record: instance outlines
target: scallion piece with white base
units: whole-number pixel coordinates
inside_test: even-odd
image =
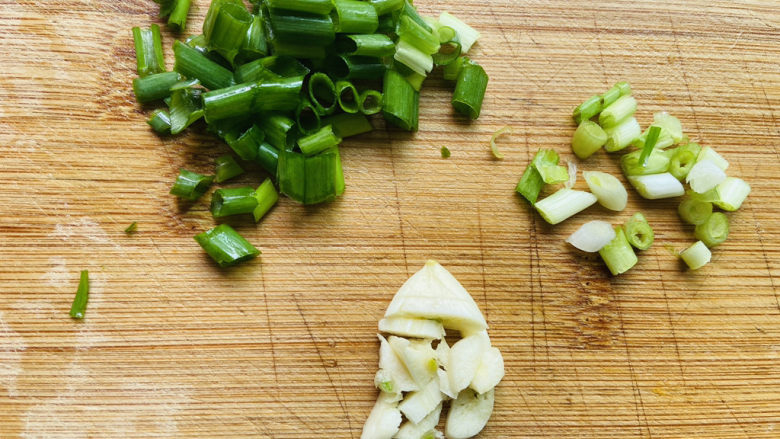
[[[595,122],[588,120],[584,120],[575,131],[572,140],[572,149],[577,157],[584,160],[603,147],[607,141],[608,137],[605,131]]]
[[[729,162],[709,146],[704,146],[699,152],[696,159],[696,163],[704,160],[708,160],[712,162],[725,172],[729,166]]]
[[[680,256],[691,270],[696,270],[710,262],[712,254],[708,247],[702,241],[698,241],[680,253]]]
[[[631,184],[644,199],[659,199],[676,197],[684,194],[685,190],[681,183],[670,173],[633,176],[629,176],[628,179]]]
[[[686,181],[694,192],[699,193],[704,193],[714,188],[726,179],[726,174],[717,164],[710,160],[701,160],[696,162],[687,175]]]
[[[604,147],[607,152],[613,152],[624,149],[636,140],[641,135],[641,128],[635,117],[630,117],[619,123],[619,124],[605,129],[605,133],[607,134],[607,140]]]
[[[608,209],[615,211],[620,211],[624,210],[627,204],[627,192],[620,180],[608,173],[597,171],[584,171],[583,176],[590,190],[596,197],[599,204]]]
[[[607,128],[614,127],[620,124],[624,121],[633,116],[637,108],[637,101],[632,95],[626,95],[619,98],[609,106],[603,109],[599,115],[599,125],[606,129]]]
[[[598,220],[594,220],[584,224],[568,237],[566,241],[578,249],[587,252],[596,252],[600,250],[614,239],[616,235],[614,228],[610,223]]]
[[[694,233],[695,237],[704,243],[707,247],[711,248],[724,242],[728,236],[730,227],[728,217],[724,214],[720,212],[715,212],[707,218],[705,222],[696,226]]]
[[[653,230],[642,213],[636,212],[624,225],[624,231],[628,242],[635,248],[639,250],[647,250],[652,244],[654,240],[654,234]]]
[[[616,225],[615,230],[616,236],[611,242],[599,250],[599,254],[606,264],[608,268],[613,275],[619,275],[630,269],[639,261],[633,249],[627,239],[624,231],[622,227]]]
[[[540,201],[536,202],[534,206],[546,221],[551,224],[557,224],[567,219],[597,202],[597,197],[588,192],[581,191],[563,188],[551,195]]]
[[[734,211],[738,210],[751,191],[750,185],[741,179],[734,177],[727,177],[716,187],[717,199],[714,203],[723,210],[730,211]]]
[[[711,202],[704,201],[694,198],[688,198],[679,204],[678,209],[678,213],[682,220],[687,223],[693,225],[703,224],[713,212],[713,206]]]

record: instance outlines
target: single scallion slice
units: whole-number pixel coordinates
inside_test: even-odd
[[[584,224],[567,238],[566,241],[578,249],[587,252],[596,252],[600,250],[614,239],[616,235],[615,231],[610,223],[597,220],[588,222]]]
[[[692,198],[686,198],[678,207],[678,213],[682,220],[691,225],[699,225],[705,223],[713,211],[713,207],[712,203]]]
[[[423,82],[427,79],[427,76],[418,74],[417,72],[412,72],[406,75],[405,74],[405,79],[412,85],[415,90],[419,92],[421,90]]]
[[[648,159],[654,150],[660,134],[661,128],[657,126],[650,126],[646,139],[639,158],[638,163],[641,167],[646,168]]]
[[[632,268],[639,261],[632,247],[629,243],[622,227],[616,226],[614,229],[616,234],[615,238],[598,252],[610,271],[614,275],[622,274]]]
[[[533,205],[535,204],[544,185],[544,182],[541,176],[532,162],[526,168],[521,178],[516,186],[515,191],[524,197],[527,201]]]
[[[473,62],[469,62],[464,64],[458,77],[452,99],[452,104],[456,111],[467,116],[473,120],[479,117],[488,82],[488,77],[483,68],[479,65]]]
[[[652,228],[647,221],[643,214],[636,212],[624,225],[624,231],[628,242],[634,247],[639,250],[647,250],[652,244],[654,240],[654,233]]]
[[[277,81],[258,83],[257,92],[256,96],[251,108],[252,112],[256,113],[272,111],[294,111],[300,103],[304,77],[290,77],[288,78],[283,78]]]
[[[698,241],[688,248],[680,253],[680,256],[691,270],[696,270],[710,262],[712,254],[708,247],[702,241]]]
[[[305,181],[304,188],[304,204],[316,204],[333,200],[338,196],[342,194],[344,190],[344,181],[342,168],[338,148],[334,147],[319,154],[305,158],[304,165]]]
[[[509,135],[513,132],[509,126],[505,126],[492,134],[490,142],[491,152],[494,158],[501,160],[505,157],[499,150],[497,144],[496,146],[496,141],[500,136],[505,135]]]
[[[247,63],[236,68],[234,76],[237,83],[250,82],[270,82],[279,80],[283,78],[294,78],[305,77],[311,70],[295,58],[288,56],[268,56]]]
[[[280,150],[294,146],[296,134],[294,129],[295,121],[283,114],[279,113],[269,113],[264,115],[259,119],[258,124],[264,133],[267,141]]]
[[[395,32],[398,15],[391,13],[382,15],[380,14],[378,18],[378,27],[377,32],[383,34],[392,34]]]
[[[257,201],[257,205],[253,211],[254,222],[257,222],[278,202],[278,194],[270,178],[266,178],[260,186],[255,190],[254,195]]]
[[[185,200],[194,201],[207,192],[213,181],[214,176],[208,176],[189,171],[181,168],[176,180],[169,193]]]
[[[215,181],[219,183],[235,177],[244,173],[244,169],[239,165],[231,155],[223,155],[215,159]]]
[[[384,97],[382,93],[376,90],[368,89],[362,92],[358,97],[358,109],[362,114],[367,115],[377,114],[382,111]]]
[[[359,110],[359,93],[353,84],[348,81],[342,80],[336,82],[335,87],[336,85],[337,100],[340,108],[347,113],[357,113]]]
[[[622,156],[620,162],[621,168],[625,176],[657,174],[667,172],[669,167],[670,161],[669,157],[661,150],[654,149],[649,152],[645,165],[641,165],[641,155],[643,151],[637,150]]]
[[[395,51],[395,44],[389,36],[382,34],[357,34],[355,35],[341,35],[337,37],[336,46],[337,50],[341,53],[354,56],[384,57],[393,55]]]
[[[701,148],[697,143],[690,143],[689,144],[678,146],[678,147],[668,151],[671,156],[669,166],[669,172],[679,180],[685,179],[696,161],[696,158]]]
[[[603,129],[595,122],[588,120],[583,120],[578,126],[572,138],[572,149],[577,157],[584,160],[603,147],[607,140],[607,135]]]
[[[221,188],[216,190],[212,196],[210,210],[214,218],[219,218],[234,215],[248,213],[252,213],[257,206],[257,201],[254,196],[254,188],[250,187],[239,187],[237,188]]]
[[[308,81],[308,92],[310,100],[321,116],[333,113],[337,105],[337,94],[335,84],[327,74],[320,72],[312,74]]]
[[[204,23],[204,35],[208,42],[209,48],[223,56],[231,65],[243,45],[253,21],[253,17],[242,4],[216,1],[211,3],[207,16],[210,21],[207,27]]]
[[[265,138],[265,134],[257,125],[253,124],[238,137],[234,137],[231,135],[227,136],[225,140],[231,148],[242,160],[249,161],[253,161],[256,159],[258,148]]]
[[[652,125],[659,127],[672,138],[673,144],[679,143],[683,138],[682,126],[678,118],[672,116],[666,112],[658,112],[654,114],[654,121]]]
[[[720,212],[714,212],[709,216],[705,222],[696,226],[695,229],[694,234],[697,239],[703,242],[707,247],[711,248],[722,243],[727,239],[729,232],[729,221],[727,216]]]
[[[322,47],[330,45],[335,39],[335,29],[330,15],[314,14],[303,12],[292,11],[284,9],[269,9],[268,23],[275,42],[309,46]]]
[[[597,199],[594,195],[588,192],[574,190],[565,188],[559,190],[553,194],[535,203],[534,207],[549,224],[557,224],[580,212],[590,206],[596,203]]]
[[[343,139],[349,137],[372,131],[373,127],[368,119],[362,114],[340,113],[323,119],[323,125],[332,125],[332,129],[335,135]]]
[[[76,294],[73,300],[69,315],[74,319],[83,319],[84,317],[89,297],[89,277],[88,270],[82,270],[80,273],[80,278]]]
[[[584,171],[583,176],[590,190],[596,197],[599,204],[608,209],[615,211],[622,211],[627,206],[627,192],[620,180],[610,174],[598,171]]]
[[[174,53],[175,61],[174,70],[185,76],[185,77],[198,79],[207,89],[214,90],[224,88],[233,85],[233,73],[229,70],[210,59],[199,51],[177,40],[174,44]]]
[[[132,30],[136,55],[137,67],[137,74],[141,77],[156,73],[160,73],[165,71],[165,64],[163,54],[160,31],[158,25],[152,24],[150,29],[142,29],[139,27],[133,27]]]
[[[303,135],[307,135],[319,130],[322,126],[321,118],[315,107],[308,98],[304,97],[301,101],[295,112],[295,119],[299,132]]]
[[[433,69],[434,64],[432,56],[420,50],[412,44],[404,40],[399,40],[396,46],[396,51],[394,55],[394,60],[402,64],[418,74],[425,76]]]
[[[386,120],[392,124],[406,131],[416,131],[418,127],[419,107],[419,94],[399,72],[395,70],[387,70],[383,83],[383,93],[384,97],[383,114]]]
[[[741,179],[733,177],[727,177],[724,181],[719,184],[716,189],[718,196],[718,198],[715,204],[722,209],[728,211],[734,211],[738,210],[751,191],[750,185]]]
[[[535,156],[533,160],[533,164],[540,175],[544,183],[551,184],[561,183],[568,180],[568,171],[565,167],[558,165],[559,161],[559,156],[553,149],[540,149]]]
[[[285,149],[280,149],[278,159],[278,179],[279,191],[294,200],[303,203],[304,201],[306,181],[305,166],[305,157],[300,153]]]
[[[327,14],[331,12],[333,8],[333,2],[330,0],[266,0],[265,3],[268,8],[277,9],[284,9],[315,14]]]
[[[216,227],[200,234],[196,235],[194,238],[198,243],[215,262],[221,267],[228,267],[253,258],[259,255],[260,251],[253,246],[229,225],[225,224],[221,224]]]
[[[277,56],[286,56],[315,61],[318,63],[327,56],[326,47],[304,43],[298,43],[288,40],[280,40],[277,39],[269,41],[272,46],[272,53]]]
[[[714,188],[726,179],[726,174],[719,166],[710,160],[699,160],[693,166],[686,177],[686,181],[694,192],[699,193],[704,193]]]
[[[708,160],[712,162],[724,171],[729,167],[729,162],[719,154],[710,147],[706,146],[707,147],[702,148],[698,154],[696,161],[699,162],[704,160]]]
[[[604,147],[607,152],[613,152],[624,149],[638,138],[641,133],[641,128],[637,120],[633,117],[629,117],[616,126],[609,128],[605,128],[605,132],[608,136]]]
[[[631,94],[631,90],[630,85],[626,82],[617,82],[613,87],[603,94],[601,96],[601,107],[605,108],[613,103],[622,96],[629,95]]]
[[[172,91],[170,109],[171,129],[171,134],[175,135],[181,132],[193,123],[202,117],[204,113],[201,93],[200,89],[185,88]]]
[[[602,127],[607,128],[614,127],[620,124],[624,121],[632,116],[636,112],[637,102],[633,96],[629,95],[625,95],[620,97],[614,102],[599,113],[599,123]]]
[[[438,21],[440,25],[449,27],[455,30],[462,49],[462,53],[467,53],[475,42],[479,39],[480,33],[468,25],[452,15],[446,12],[440,14]]]
[[[408,16],[402,15],[399,20],[397,32],[400,39],[412,45],[422,52],[428,55],[432,55],[438,52],[440,47],[439,38],[431,30],[427,29],[412,19]]]
[[[170,96],[170,88],[181,80],[181,76],[176,72],[164,72],[160,73],[150,74],[144,77],[135,78],[133,81],[133,90],[137,100],[141,103],[146,103],[161,99]]]
[[[433,60],[435,65],[440,66],[446,66],[456,61],[462,53],[460,41],[452,40],[442,42],[439,51],[432,55]],[[446,26],[445,29],[449,29]]]
[[[564,184],[565,188],[569,189],[573,188],[576,183],[577,177],[577,172],[578,172],[576,163],[572,161],[567,161],[567,165],[568,179]]]
[[[372,5],[376,9],[377,14],[381,16],[403,8],[404,6],[404,0],[368,0],[368,3]]]
[[[372,34],[378,29],[378,15],[376,10],[371,4],[364,1],[350,0],[334,0],[335,8],[335,23],[336,32],[340,33],[361,34]]]
[[[599,95],[594,95],[575,108],[573,112],[573,117],[576,123],[579,124],[589,120],[596,115],[602,110],[602,99]]]
[[[167,23],[170,28],[177,32],[181,32],[185,30],[187,17],[191,4],[191,0],[173,0],[174,6],[168,17],[168,21]]]
[[[628,176],[628,180],[641,196],[646,199],[657,199],[677,197],[683,195],[685,191],[681,183],[671,173],[654,174],[633,176]]]
[[[446,159],[450,157],[451,155],[451,151],[446,146],[442,146],[440,150],[441,156],[442,158]]]
[[[262,16],[258,15],[254,15],[252,18],[252,23],[247,31],[246,36],[240,48],[239,55],[242,60],[253,60],[258,58],[265,57],[268,53],[268,47],[266,39],[265,24]]]
[[[326,61],[326,69],[331,78],[340,79],[357,79],[376,80],[382,78],[388,66],[379,58],[366,56],[355,56],[340,55],[328,57]]]
[[[160,134],[169,134],[171,129],[171,124],[170,115],[168,111],[163,109],[156,109],[150,116],[147,122],[152,128],[156,132]]]
[[[274,177],[277,175],[277,170],[279,154],[279,149],[268,143],[264,142],[259,145],[256,161],[264,170]]]
[[[326,125],[316,132],[310,135],[298,139],[298,146],[303,154],[306,156],[311,156],[336,146],[341,142],[341,139],[334,134],[331,125]]]
[[[127,226],[124,230],[125,233],[129,235],[136,233],[138,228],[138,223],[136,222],[132,222],[131,224]]]

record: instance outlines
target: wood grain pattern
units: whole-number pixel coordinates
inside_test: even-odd
[[[482,438],[777,438],[780,434],[780,237],[778,123],[780,96],[780,4],[775,1],[665,1],[417,0],[424,14],[446,10],[464,17],[484,34],[473,54],[492,77],[480,122],[469,124],[451,114],[448,86],[435,74],[422,93],[421,131],[413,136],[381,129],[342,147],[348,192],[329,207],[305,208],[284,199],[259,226],[239,220],[236,228],[264,251],[259,260],[228,271],[215,268],[190,238],[213,224],[203,202],[185,210],[166,192],[180,165],[204,172],[226,148],[198,129],[172,139],[159,139],[143,123],[148,110],[136,106],[129,86],[135,70],[130,27],[157,21],[152,0],[0,0],[0,196],[4,202],[0,233],[0,438],[196,437],[356,438],[377,394],[371,385],[377,359],[376,324],[395,290],[430,257],[439,260],[470,290],[488,319],[494,343],[504,352],[507,374],[497,392],[495,413]],[[686,274],[667,248],[682,249],[693,237],[673,213],[675,201],[644,202],[631,193],[629,208],[617,216],[597,207],[555,228],[546,225],[512,194],[513,186],[537,147],[553,147],[569,160],[570,111],[579,101],[619,80],[631,81],[640,104],[638,117],[645,126],[660,108],[678,116],[691,137],[720,151],[733,165],[728,171],[750,182],[754,191],[742,210],[733,214],[731,238],[716,250],[710,267]],[[562,240],[583,221],[600,218],[619,222],[641,208],[655,228],[658,243],[642,254],[637,268],[615,280],[609,277],[600,262],[570,251]],[[94,282],[86,320],[78,324],[67,317],[80,270],[89,269]],[[515,133],[500,143],[507,160],[492,161],[487,143],[491,133],[508,124]],[[617,172],[615,158],[601,154],[580,167]],[[190,30],[199,28],[208,2],[198,0],[190,16]],[[137,220],[140,232],[126,237],[122,229]],[[443,144],[453,152],[447,161],[438,156]],[[168,63],[173,35],[165,31]],[[260,182],[255,174],[241,182]]]

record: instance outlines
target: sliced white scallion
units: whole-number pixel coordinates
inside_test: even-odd
[[[735,177],[728,177],[716,187],[718,198],[714,203],[722,209],[728,211],[735,211],[740,208],[742,204],[752,190],[749,184],[743,180]]]
[[[507,134],[507,135],[512,133],[510,126],[506,126],[493,133],[491,137],[490,143],[491,149],[492,154],[495,158],[500,160],[504,158],[504,155],[500,152],[496,143],[497,138],[503,135]]]
[[[641,133],[641,128],[636,118],[631,117],[621,122],[619,125],[609,128],[604,128],[607,135],[607,140],[604,147],[607,152],[614,152],[623,149],[640,137]]]
[[[581,191],[563,188],[535,204],[535,208],[547,222],[554,225],[559,223],[580,212],[590,206],[594,204],[597,200],[596,196],[588,192]]]
[[[596,252],[600,250],[614,239],[616,235],[614,228],[610,223],[604,221],[596,220],[583,224],[580,228],[567,238],[566,242],[583,251],[588,252]]]
[[[420,75],[425,76],[433,69],[434,62],[431,56],[421,51],[411,44],[402,39],[397,42],[394,59]]]
[[[699,162],[705,160],[711,161],[718,166],[721,170],[725,171],[729,166],[729,162],[709,146],[704,146],[701,150],[698,155],[696,161]]]
[[[684,188],[680,182],[672,174],[668,173],[633,176],[628,177],[629,181],[641,196],[646,199],[657,199],[670,198],[680,196],[685,193]]]
[[[711,252],[707,246],[701,241],[698,241],[680,253],[680,256],[692,271],[700,268],[710,262],[711,258]]]
[[[608,209],[615,211],[622,211],[627,206],[627,191],[621,182],[617,178],[610,174],[598,171],[584,171],[583,176],[590,190],[596,197],[600,205]]]
[[[447,26],[455,30],[461,45],[461,53],[464,54],[468,52],[472,46],[480,37],[480,33],[459,19],[447,12],[442,12],[439,17],[439,23],[443,26]]]
[[[670,137],[673,143],[664,142],[660,142],[660,137],[658,143],[656,144],[656,148],[664,148],[681,142],[683,138],[683,132],[681,123],[678,118],[675,117],[664,111],[654,113],[654,121],[652,125],[661,127],[662,131],[661,137]]]
[[[694,192],[701,194],[713,189],[726,179],[726,174],[717,164],[710,160],[700,160],[695,163],[686,177],[686,181]]]

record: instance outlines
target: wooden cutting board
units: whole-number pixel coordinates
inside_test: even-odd
[[[420,131],[413,135],[380,129],[342,145],[347,190],[341,200],[307,209],[284,198],[258,226],[245,218],[228,221],[264,252],[258,260],[227,271],[216,268],[191,238],[214,224],[204,200],[186,207],[167,193],[180,167],[209,173],[214,158],[228,149],[198,127],[176,138],[157,138],[143,122],[150,111],[135,104],[130,87],[136,66],[130,28],[158,22],[153,1],[60,0],[44,1],[0,1],[0,199],[4,200],[0,232],[0,438],[194,437],[357,438],[377,393],[371,384],[377,363],[376,325],[395,290],[430,257],[441,262],[466,286],[487,316],[493,341],[504,353],[507,374],[497,390],[494,416],[480,438],[780,438],[780,255],[778,117],[780,98],[780,5],[775,1],[609,1],[417,0],[425,15],[449,10],[483,32],[471,54],[491,75],[482,117],[472,124],[452,114],[449,85],[435,73],[423,90]],[[688,136],[721,152],[731,163],[728,173],[746,179],[754,189],[741,211],[732,214],[730,239],[714,251],[712,264],[697,272],[686,272],[673,254],[693,242],[692,231],[675,216],[676,200],[646,202],[630,192],[629,208],[616,215],[597,206],[556,227],[548,226],[512,193],[515,183],[538,147],[554,148],[569,161],[572,107],[620,80],[630,81],[639,102],[638,120],[647,127],[655,111],[666,110],[680,118]],[[585,220],[602,219],[618,224],[640,209],[655,228],[656,241],[629,273],[612,279],[599,261],[571,250],[563,240]],[[82,268],[91,271],[92,292],[85,321],[75,323],[67,315]],[[500,141],[505,160],[492,160],[487,143],[491,133],[508,124],[514,133]],[[618,174],[617,159],[602,152],[578,167]],[[209,2],[197,0],[190,15],[189,30],[198,31]],[[169,65],[174,36],[166,30],[164,40]],[[262,176],[252,172],[235,183],[257,184]],[[139,233],[127,237],[122,230],[136,220]],[[453,151],[450,159],[439,157],[442,145]]]

